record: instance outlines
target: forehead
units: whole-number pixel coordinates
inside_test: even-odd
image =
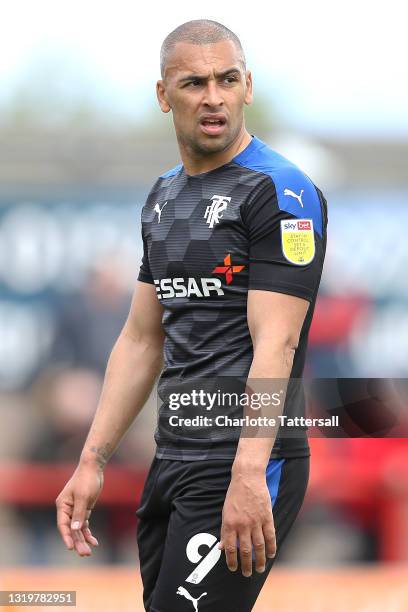
[[[214,70],[218,72],[226,69],[232,66],[236,66],[243,69],[241,54],[234,42],[230,40],[223,40],[216,43],[201,45],[185,42],[178,42],[169,54],[166,64],[165,73],[165,77],[180,78],[186,74],[206,74]]]

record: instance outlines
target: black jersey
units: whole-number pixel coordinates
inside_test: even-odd
[[[209,381],[212,389],[229,388],[225,381],[246,380],[253,357],[253,346],[247,322],[247,295],[249,289],[274,291],[301,297],[310,302],[294,358],[291,378],[298,379],[302,376],[308,335],[321,276],[326,247],[327,205],[323,194],[299,168],[254,136],[248,146],[225,165],[198,175],[188,176],[182,164],[161,176],[151,189],[142,212],[143,257],[138,280],[154,284],[163,309],[163,327],[165,332],[164,363],[158,386],[160,403],[158,424],[155,433],[157,458],[192,460],[235,456],[239,431],[206,423],[190,427],[176,424],[172,416],[177,412],[177,423],[196,412],[191,404],[170,407],[169,394],[187,384],[196,384],[196,390]],[[309,452],[306,431],[302,427],[294,435],[284,436],[280,430],[270,457],[306,456]],[[295,392],[287,396],[285,413],[303,414],[304,408],[303,391],[298,386]],[[238,405],[231,411],[242,415],[242,407]]]

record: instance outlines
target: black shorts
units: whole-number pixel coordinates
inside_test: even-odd
[[[238,571],[232,572],[227,568],[224,551],[220,551],[217,546],[220,537],[222,510],[231,475],[232,460],[181,461],[159,459],[155,457],[149,470],[137,515],[139,520],[137,534],[145,611],[153,612],[249,612],[253,607],[275,559],[267,559],[265,572],[259,574],[254,567],[251,577],[244,577],[241,571],[238,553]],[[271,459],[267,466],[266,476],[272,502],[278,552],[302,505],[309,477],[309,456],[284,459]]]

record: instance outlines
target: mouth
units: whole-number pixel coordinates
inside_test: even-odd
[[[222,133],[225,129],[227,121],[225,116],[220,114],[214,114],[212,115],[208,114],[201,117],[199,122],[202,132],[208,135],[216,136]]]

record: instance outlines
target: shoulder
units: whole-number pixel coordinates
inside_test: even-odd
[[[183,168],[182,164],[178,164],[178,165],[158,176],[151,189],[150,192],[151,193],[163,187],[169,186],[173,183],[177,176]]]
[[[299,218],[311,218],[315,229],[321,236],[323,232],[323,204],[320,198],[318,189],[307,175],[295,164],[274,150],[258,138],[254,137],[252,143],[240,154],[233,159],[235,163],[266,176],[270,178],[270,187],[275,192],[277,204],[280,210],[285,211]]]
[[[180,164],[165,172],[156,178],[147,195],[143,208],[150,208],[151,201],[156,199],[168,188],[172,189],[172,186],[183,166]]]
[[[178,165],[162,174],[161,176],[160,174],[159,180],[162,179],[172,178],[174,176],[182,169],[182,164],[178,164]]]

